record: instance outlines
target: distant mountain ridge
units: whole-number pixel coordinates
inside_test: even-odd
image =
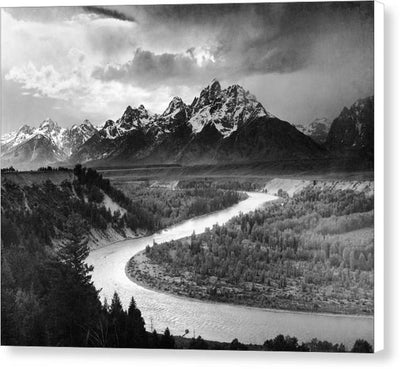
[[[346,124],[359,126],[371,111],[361,112],[367,105],[358,103],[360,119],[351,118],[345,108],[328,132],[329,121],[325,118],[316,120],[301,132],[297,128],[302,128],[283,121],[266,110],[256,97],[239,85],[233,85],[223,89],[217,80],[212,80],[189,105],[185,104],[180,97],[174,97],[162,114],[152,114],[142,105],[135,107],[128,106],[120,118],[115,121],[107,120],[103,126],[95,127],[87,121],[68,129],[60,127],[50,119],[46,119],[37,129],[26,125],[18,131],[3,136],[1,142],[2,154],[1,158],[2,166],[12,165],[27,166],[40,165],[61,162],[70,164],[91,162],[96,165],[133,164],[179,164],[188,165],[201,164],[244,163],[248,162],[313,159],[321,160],[333,153],[340,151],[341,139],[337,127],[342,124],[347,129],[364,135],[364,130],[358,131],[346,126]],[[358,139],[355,134],[352,141],[365,142],[363,138]],[[324,137],[330,138],[325,146]]]
[[[347,152],[357,152],[367,156],[373,159],[374,147],[374,97],[370,96],[356,101],[350,108],[344,107],[340,114],[332,123],[326,142],[326,146],[330,151],[342,153]]]
[[[80,162],[98,160],[109,162],[130,161],[136,163],[164,163],[203,164],[229,162],[233,160],[243,162],[251,160],[276,160],[282,158],[319,158],[325,155],[325,150],[298,131],[288,123],[279,119],[265,109],[256,97],[239,85],[232,85],[223,90],[218,80],[214,80],[203,89],[190,105],[185,104],[179,97],[174,97],[162,115],[150,115],[142,105],[136,109],[128,108],[120,119],[115,122],[108,121],[102,129],[84,144],[78,150],[71,158],[71,162]],[[118,134],[121,130],[121,122],[125,123],[123,134]]]
[[[59,161],[66,160],[85,142],[97,131],[87,119],[81,125],[74,125],[69,129],[61,127],[52,119],[47,118],[37,128],[27,125],[23,125],[18,131],[9,133],[1,138],[1,158],[2,166],[13,165],[19,165],[24,167],[45,165]]]
[[[313,121],[307,125],[301,125],[303,124],[294,125],[297,129],[306,135],[310,137],[316,142],[320,144],[324,144],[328,135],[329,131],[332,121],[325,117],[321,118],[317,118]]]

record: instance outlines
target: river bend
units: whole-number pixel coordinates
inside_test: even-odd
[[[159,243],[190,236],[194,231],[198,234],[217,223],[221,225],[240,213],[246,213],[258,208],[268,201],[276,199],[276,197],[263,193],[248,193],[249,198],[227,209],[191,219],[165,229],[150,236],[141,238],[124,240],[90,252],[87,262],[95,267],[92,276],[96,288],[101,289],[100,296],[110,302],[114,291],[118,293],[125,308],[133,295],[146,323],[147,330],[153,328],[162,333],[167,326],[173,335],[183,335],[186,328],[190,331],[189,336],[200,335],[205,339],[229,342],[236,338],[241,342],[262,344],[265,340],[280,334],[296,336],[300,342],[310,340],[315,337],[335,343],[343,342],[349,350],[357,338],[363,338],[373,344],[373,317],[306,313],[280,311],[201,301],[178,297],[144,288],[132,282],[125,274],[125,265],[133,255],[155,242]]]

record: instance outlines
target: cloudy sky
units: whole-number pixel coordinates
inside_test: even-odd
[[[223,88],[236,82],[251,91],[268,110],[277,116],[292,123],[307,123],[318,117],[334,118],[345,105],[351,105],[356,99],[373,94],[373,2],[355,3],[326,3],[190,5],[95,7],[11,8],[3,9],[1,13],[1,38],[3,105],[2,133],[16,129],[24,123],[37,126],[48,115],[66,127],[87,118],[95,124],[102,124],[107,119],[118,119],[127,105],[136,106],[143,103],[152,112],[161,113],[173,96],[180,96],[188,105],[213,78],[219,79]]]

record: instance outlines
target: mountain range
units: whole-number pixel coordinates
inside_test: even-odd
[[[69,129],[61,127],[55,122],[48,117],[37,128],[27,125],[23,125],[18,131],[12,132],[2,136],[1,141],[1,163],[2,167],[13,165],[17,167],[34,167],[67,160],[70,156],[98,130],[86,119],[81,125],[74,125]]]
[[[359,100],[348,109],[344,108],[340,115],[333,121],[329,130],[329,122],[326,118],[315,120],[307,128],[296,126],[280,119],[271,113],[248,91],[238,85],[232,85],[223,90],[218,80],[213,80],[188,106],[178,97],[174,97],[162,114],[152,114],[142,105],[135,108],[128,106],[118,121],[107,120],[102,127],[95,127],[87,120],[68,129],[60,127],[57,123],[48,118],[37,129],[24,124],[18,131],[4,135],[1,139],[1,167],[13,165],[19,168],[28,168],[63,162],[68,164],[81,163],[91,163],[104,165],[123,164],[169,164],[176,163],[186,165],[200,164],[243,163],[254,161],[275,161],[291,159],[323,159],[332,154],[338,155],[342,146],[355,151],[359,149],[365,151],[374,143],[370,139],[370,133],[373,128],[373,97]]]

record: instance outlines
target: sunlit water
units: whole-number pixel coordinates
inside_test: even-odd
[[[118,293],[125,308],[133,295],[142,313],[148,330],[152,327],[162,332],[167,326],[175,336],[184,334],[186,328],[190,330],[189,336],[200,335],[205,339],[229,342],[236,338],[245,343],[263,343],[266,339],[274,337],[278,334],[297,336],[300,341],[308,341],[315,337],[335,343],[342,341],[349,349],[357,338],[364,338],[373,344],[373,319],[369,317],[342,316],[326,314],[300,313],[271,310],[200,301],[178,297],[146,289],[132,282],[125,274],[125,266],[132,256],[146,247],[153,244],[153,240],[158,243],[189,236],[195,231],[197,234],[217,223],[221,225],[236,215],[254,210],[266,202],[276,198],[265,193],[249,193],[249,198],[227,209],[189,220],[148,237],[122,241],[91,252],[87,260],[88,263],[94,266],[93,279],[96,288],[101,289],[101,297],[110,301],[115,290]]]

